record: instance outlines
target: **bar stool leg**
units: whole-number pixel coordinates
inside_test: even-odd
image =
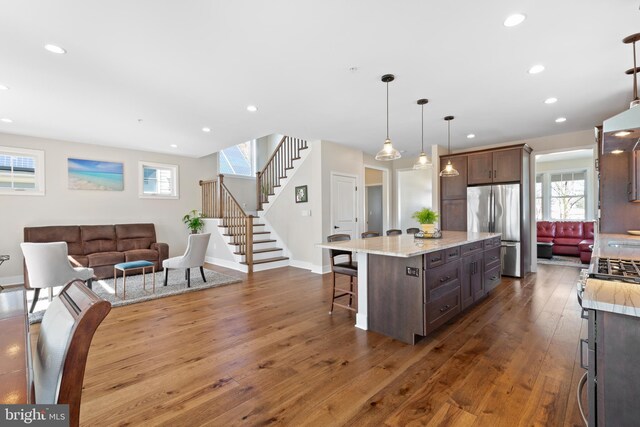
[[[123,300],[127,299],[126,298],[126,270],[123,270]]]
[[[334,305],[335,295],[336,277],[335,272],[332,272],[332,290],[331,297],[332,299],[329,314],[332,314],[333,309]]]
[[[114,294],[117,298],[117,271],[115,267],[114,268]]]
[[[155,285],[156,281],[155,272],[155,263],[152,267],[153,283],[152,287],[154,295],[155,293]]]
[[[350,276],[350,291],[351,293],[349,295],[349,307],[352,307],[353,291],[353,276]]]
[[[146,268],[144,267],[142,267],[143,283],[143,290],[146,291]]]

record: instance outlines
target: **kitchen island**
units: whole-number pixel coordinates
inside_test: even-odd
[[[377,332],[407,343],[413,344],[478,301],[501,282],[500,233],[477,233],[444,231],[442,239],[419,239],[411,235],[387,236],[319,244],[321,248],[355,251],[358,264],[358,311],[356,317],[356,327]]]

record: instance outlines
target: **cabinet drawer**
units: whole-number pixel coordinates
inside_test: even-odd
[[[500,254],[501,248],[497,246],[496,248],[490,249],[484,252],[484,261],[485,271],[488,271],[500,266]]]
[[[426,260],[426,268],[428,269],[440,266],[444,264],[445,264],[445,255],[444,251],[440,250],[440,251],[433,252],[431,253],[425,254]]]
[[[426,283],[425,302],[436,300],[453,288],[460,286],[460,262],[452,262],[436,268],[426,270],[425,274],[426,278]]]
[[[499,237],[493,237],[495,238],[488,239],[484,241],[484,246],[485,250],[487,249],[491,249],[496,247],[500,247],[501,243],[501,238]]]
[[[456,260],[460,258],[461,254],[461,248],[462,247],[459,246],[451,248],[442,251],[445,253],[445,260],[447,263]]]
[[[449,291],[441,297],[427,304],[425,308],[425,334],[429,333],[456,316],[460,311],[460,287],[458,286]]]
[[[490,270],[485,270],[484,278],[485,280],[485,293],[487,293],[493,289],[500,284],[501,280],[501,276],[500,265]]]
[[[484,242],[483,241],[479,241],[477,242],[469,243],[462,246],[461,256],[462,254],[462,256],[482,250],[483,250],[484,246]]]

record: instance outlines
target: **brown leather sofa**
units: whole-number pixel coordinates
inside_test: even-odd
[[[70,260],[74,265],[93,268],[96,279],[113,278],[113,266],[118,263],[142,260],[154,262],[156,271],[162,270],[162,261],[168,258],[168,244],[156,242],[155,224],[145,223],[143,224],[88,225],[29,227],[24,227],[24,242],[56,242],[63,241],[67,243]],[[25,266],[24,271],[25,283],[28,287],[28,275]]]

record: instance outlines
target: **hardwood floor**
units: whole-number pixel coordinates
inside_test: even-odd
[[[575,295],[576,268],[541,265],[539,272],[522,280],[506,279],[483,302],[413,347],[379,335],[354,328],[354,314],[338,308],[329,316],[330,275],[319,276],[299,269],[287,268],[255,273],[252,277],[216,267],[218,271],[246,278],[243,283],[113,309],[94,337],[88,360],[82,402],[81,421],[83,425],[190,425],[328,425],[529,426],[582,426],[575,398],[577,381],[583,372],[579,365],[578,338],[587,334]]]

